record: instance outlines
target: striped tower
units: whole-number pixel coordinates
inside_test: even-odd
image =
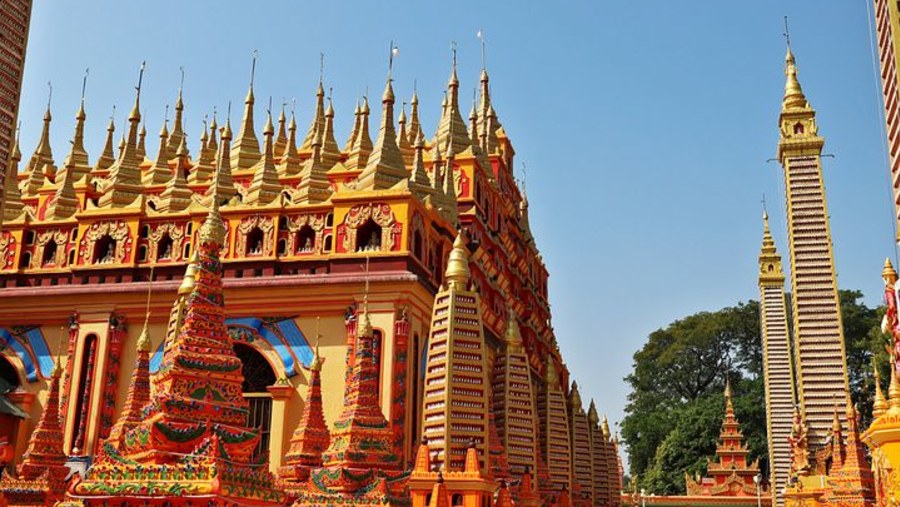
[[[505,337],[506,345],[505,351],[499,354],[495,362],[493,387],[494,395],[494,411],[497,428],[506,450],[513,480],[521,478],[527,470],[535,471],[537,467],[537,458],[538,448],[534,429],[537,422],[528,363],[515,313],[510,309]]]
[[[784,287],[785,281],[781,258],[777,251],[769,229],[768,216],[764,214],[764,233],[759,262],[760,313],[763,350],[769,460],[770,484],[775,503],[779,507],[783,506],[784,498],[780,493],[786,485],[789,476],[791,461],[789,438],[791,433],[792,418],[795,396],[792,364]]]
[[[550,481],[553,488],[557,490],[563,489],[571,491],[572,481],[572,457],[566,399],[561,387],[559,378],[553,358],[548,356],[545,379],[546,383],[539,396],[538,409],[541,426],[540,436],[542,453],[549,469]]]
[[[602,507],[606,505],[607,498],[609,497],[610,479],[607,468],[607,450],[606,441],[601,427],[598,413],[594,401],[592,400],[589,408],[588,415],[592,452],[593,478],[593,506]]]
[[[839,404],[838,411],[843,421],[846,410],[845,394],[849,391],[844,343],[830,230],[821,163],[821,153],[825,140],[818,135],[815,112],[804,95],[798,80],[794,56],[789,46],[786,57],[786,82],[782,108],[779,118],[780,134],[777,156],[784,169],[787,206],[787,219],[790,244],[793,316],[800,405],[809,426],[810,449],[814,451],[822,446],[831,427],[835,399]]]
[[[568,409],[573,467],[573,478],[577,487],[573,498],[576,503],[590,505],[593,501],[593,461],[588,418],[587,414],[584,410],[579,390],[577,383],[573,381],[568,400]]]
[[[447,284],[435,297],[427,358],[423,404],[423,437],[433,456],[432,462],[442,465],[445,473],[465,470],[467,449],[474,443],[481,470],[485,469],[488,450],[488,424],[489,402],[486,350],[483,332],[480,299],[477,293],[469,290],[470,272],[468,267],[469,255],[465,235],[461,230],[454,243],[445,272]]]
[[[895,0],[874,0],[874,7],[875,25],[877,32],[876,41],[878,49],[885,115],[886,128],[892,187],[892,194],[896,218],[900,224],[900,113],[900,95],[898,91],[900,83],[898,76],[898,57],[900,53],[900,36],[896,35],[900,30],[900,6]]]

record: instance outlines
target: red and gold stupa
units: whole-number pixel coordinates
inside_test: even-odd
[[[127,406],[112,434],[83,480],[72,488],[69,495],[73,502],[88,506],[123,505],[207,505],[211,506],[282,505],[285,494],[278,488],[265,460],[250,461],[259,433],[246,425],[248,406],[242,395],[241,363],[234,354],[232,340],[225,326],[225,304],[222,286],[222,267],[219,254],[226,236],[226,229],[219,212],[218,194],[213,193],[211,209],[200,231],[196,263],[188,268],[186,281],[193,284],[186,301],[183,323],[166,344],[162,365],[154,377],[155,389],[138,418],[134,411],[138,401],[146,397],[149,385],[143,374],[143,352],[129,394],[132,406]]]

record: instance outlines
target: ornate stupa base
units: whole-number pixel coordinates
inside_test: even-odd
[[[787,487],[784,494],[784,503],[785,507],[816,507],[828,505],[826,498],[828,493],[827,480],[827,476],[821,475],[799,476],[796,481]]]
[[[158,506],[180,506],[195,505],[231,507],[244,506],[279,506],[285,504],[285,495],[278,486],[266,463],[251,464],[235,463],[224,452],[224,447],[214,438],[208,440],[193,453],[165,463],[140,463],[123,456],[108,446],[83,481],[74,486],[67,496],[75,505],[90,506],[127,505]]]
[[[8,476],[3,478],[0,482],[0,506],[5,507],[32,506],[52,506],[63,499],[66,486],[64,474],[60,475],[58,470],[47,470],[47,472],[36,478],[32,479],[17,478]]]
[[[293,507],[317,507],[326,505],[359,506],[407,506],[411,504],[408,491],[409,472],[392,472],[367,469],[331,468],[318,468],[311,473],[309,480],[297,492]]]

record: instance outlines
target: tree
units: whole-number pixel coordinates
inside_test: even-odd
[[[750,452],[750,460],[759,459],[762,469],[768,468],[765,402],[758,302],[751,301],[712,312],[701,312],[676,321],[650,334],[646,344],[634,354],[633,372],[624,379],[632,386],[621,428],[623,440],[629,453],[630,473],[636,487],[658,494],[678,494],[684,492],[684,474],[705,473],[706,460],[714,457],[716,440],[724,413],[723,389],[726,376],[731,381],[734,393],[734,407]],[[869,308],[861,302],[862,294],[858,291],[841,291],[840,298],[852,400],[859,405],[865,425],[871,416],[871,402],[874,390],[871,362],[873,355],[882,366],[884,378],[888,369],[884,345],[886,341],[879,328],[882,310]]]

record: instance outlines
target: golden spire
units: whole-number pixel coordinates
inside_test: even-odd
[[[313,118],[308,131],[299,150],[308,150],[312,148],[312,144],[321,131],[323,130],[325,125],[324,104],[324,99],[325,93],[321,77],[316,92],[316,106]]]
[[[142,63],[136,92],[134,105],[128,119],[130,125],[126,143],[121,156],[113,165],[110,170],[109,182],[100,200],[100,206],[105,207],[109,206],[124,207],[139,199],[142,192],[140,168],[139,164],[143,161],[139,158],[137,145],[138,131],[141,118],[139,109],[142,80],[146,64]]]
[[[74,153],[71,151],[65,160],[65,168],[57,178],[57,189],[55,193],[55,198],[48,204],[45,216],[46,219],[53,220],[58,220],[70,218],[78,210],[78,203],[77,196],[74,189],[74,181],[77,176]],[[72,150],[74,151],[75,147],[73,143]]]
[[[230,152],[230,142],[232,138],[232,131],[230,123],[230,104],[229,106],[229,113],[226,119],[226,123],[222,130],[215,170],[212,184],[207,189],[205,195],[211,199],[217,201],[214,203],[217,207],[221,202],[229,200],[238,193],[234,185],[231,169]]]
[[[517,315],[511,306],[508,310],[507,327],[506,326],[505,340],[508,347],[521,347],[523,342],[520,329],[518,324]]]
[[[401,109],[398,121],[398,129],[396,142],[406,167],[412,167],[414,155],[414,148],[410,141],[406,124],[407,122],[405,110],[406,103],[404,102]]]
[[[548,355],[546,364],[545,379],[548,387],[552,389],[558,388],[560,380],[558,372],[556,368],[555,361],[551,355]]]
[[[588,413],[588,418],[591,430],[595,429],[600,423],[599,415],[596,408],[595,401],[592,399],[590,402]]]
[[[146,152],[146,144],[145,144],[147,133],[146,127],[144,122],[141,122],[140,129],[138,137],[137,152],[137,158],[139,163],[143,163],[147,159]],[[124,135],[123,138],[124,141]]]
[[[216,111],[214,108],[212,120],[209,125],[209,136],[206,147],[211,156],[210,158],[215,161],[218,150],[217,137],[219,133],[219,128],[217,124],[217,116]]]
[[[346,163],[347,168],[351,170],[364,169],[368,164],[368,160],[373,148],[372,142],[369,132],[369,117],[370,111],[367,97],[364,98],[359,118],[358,131]]]
[[[437,138],[437,143],[446,148],[452,143],[457,154],[466,150],[471,144],[466,131],[466,127],[459,108],[459,82],[457,75],[456,49],[454,44],[453,51],[453,63],[450,77],[447,87],[448,88],[446,112],[442,117],[438,127]],[[449,158],[449,148],[447,148],[448,152]]]
[[[290,176],[297,174],[302,169],[296,143],[296,133],[297,127],[295,118],[295,114],[292,110],[291,122],[290,120],[288,139],[278,165],[278,170],[281,175]]]
[[[267,114],[267,120],[264,129],[264,153],[262,159],[256,164],[254,176],[248,191],[245,203],[250,205],[267,206],[274,202],[279,196],[282,188],[279,182],[274,157],[274,146],[273,142],[274,130],[270,108]]]
[[[470,279],[469,260],[470,254],[467,245],[467,239],[464,230],[460,229],[455,240],[447,262],[447,267],[445,273],[445,277],[450,287],[460,290],[466,290]]]
[[[343,151],[347,152],[351,151],[359,132],[361,111],[359,101],[357,98],[356,105],[354,111],[354,124],[349,136],[345,144]]]
[[[50,107],[50,100],[48,97],[48,104],[43,119],[43,126],[41,136],[38,144],[26,167],[26,172],[31,173],[37,171],[43,172],[45,176],[52,179],[55,175],[56,169],[51,146],[50,137],[50,126],[52,119]],[[52,86],[49,93],[52,97]]]
[[[880,375],[874,357],[872,363],[874,374],[875,394],[873,406],[873,418],[876,419],[885,413],[888,408],[888,403],[882,390]]]
[[[167,119],[165,119],[159,134],[159,142],[157,156],[153,164],[144,174],[142,178],[142,183],[146,186],[153,186],[163,184],[170,178],[171,172],[168,162],[172,158],[172,153],[168,151],[167,144],[170,137],[167,127]],[[168,105],[166,110],[168,113]]]
[[[85,93],[88,74],[88,70],[86,70],[83,80],[82,92],[79,109],[76,115],[76,123],[72,143],[72,149],[71,154],[74,164],[77,168],[76,175],[77,173],[76,182],[85,173],[90,170],[88,155],[84,147],[84,126],[86,118],[85,107]]]
[[[602,421],[602,431],[604,436],[607,441],[610,439],[611,433],[609,425],[607,416],[605,414]]]
[[[419,119],[418,108],[419,100],[414,85],[414,92],[410,102],[410,108],[411,106],[408,132],[408,136],[411,142],[418,138],[420,133],[422,133]]]
[[[301,181],[297,188],[298,191],[293,202],[312,203],[319,203],[328,199],[331,194],[331,187],[327,175],[327,167],[323,164],[322,147],[322,136],[323,132],[320,131],[318,136],[314,140],[311,146],[312,150],[310,158],[306,161],[301,170]]]
[[[178,290],[178,294],[181,296],[190,294],[195,286],[197,273],[199,268],[199,249],[194,249],[192,256],[187,267],[181,284]]]
[[[173,128],[167,140],[166,151],[169,155],[175,153],[179,148],[184,135],[183,126],[183,112],[184,108],[183,97],[184,67],[181,67],[181,83],[179,87],[178,94],[175,104],[175,116],[173,124]]]
[[[211,179],[214,167],[216,153],[215,142],[216,131],[210,130],[208,135],[208,127],[206,117],[204,117],[200,137],[200,147],[198,151],[199,155],[187,177],[187,182],[194,184],[206,184]],[[187,156],[184,163],[187,164]],[[212,142],[209,141],[212,137]]]
[[[283,153],[287,143],[285,106],[287,104],[283,101],[278,121],[278,128],[274,144],[274,153],[280,157]]]
[[[182,211],[190,205],[193,193],[187,185],[185,174],[187,167],[188,152],[186,145],[186,136],[182,135],[180,143],[176,151],[177,162],[174,170],[162,193],[158,210],[162,212]]]
[[[22,156],[19,146],[19,129],[17,129],[16,134],[11,152],[3,187],[3,199],[0,203],[3,213],[0,217],[4,222],[13,220],[19,217],[24,208],[24,204],[21,199],[21,193],[19,188],[18,169]]]
[[[583,412],[583,405],[578,385],[576,381],[573,381],[572,384],[569,397],[569,402],[574,412],[579,414]]]
[[[253,90],[257,52],[253,51],[250,82],[245,101],[244,113],[239,131],[237,135],[237,139],[231,148],[230,154],[231,171],[251,169],[261,158],[259,143],[255,134],[253,118],[255,100]]]
[[[331,168],[340,161],[342,155],[340,149],[337,144],[334,132],[334,118],[335,114],[331,94],[329,91],[328,104],[325,115],[325,121],[324,136],[321,143],[321,151],[322,163],[327,168]]]
[[[782,109],[807,108],[808,103],[797,78],[797,69],[795,59],[791,49],[790,44],[788,44],[785,60],[785,72],[786,78],[785,91]]]
[[[411,188],[416,192],[428,195],[433,194],[434,190],[430,181],[424,165],[424,137],[420,129],[415,142],[414,155],[412,165],[412,171],[409,178]]]
[[[110,117],[109,123],[107,127],[107,134],[106,139],[102,153],[94,165],[92,172],[104,172],[110,168],[116,160],[114,149],[114,135],[115,129],[114,122],[114,118]]]
[[[358,188],[380,190],[392,187],[408,176],[403,159],[396,142],[397,135],[393,123],[393,107],[395,98],[390,77],[388,77],[382,99],[383,111],[378,136],[373,150],[368,158],[365,169],[358,178],[359,183]]]
[[[784,279],[784,275],[781,257],[777,252],[774,240],[770,231],[767,212],[764,210],[763,216],[764,228],[763,238],[761,250],[759,258],[760,278],[761,281],[780,281]]]

